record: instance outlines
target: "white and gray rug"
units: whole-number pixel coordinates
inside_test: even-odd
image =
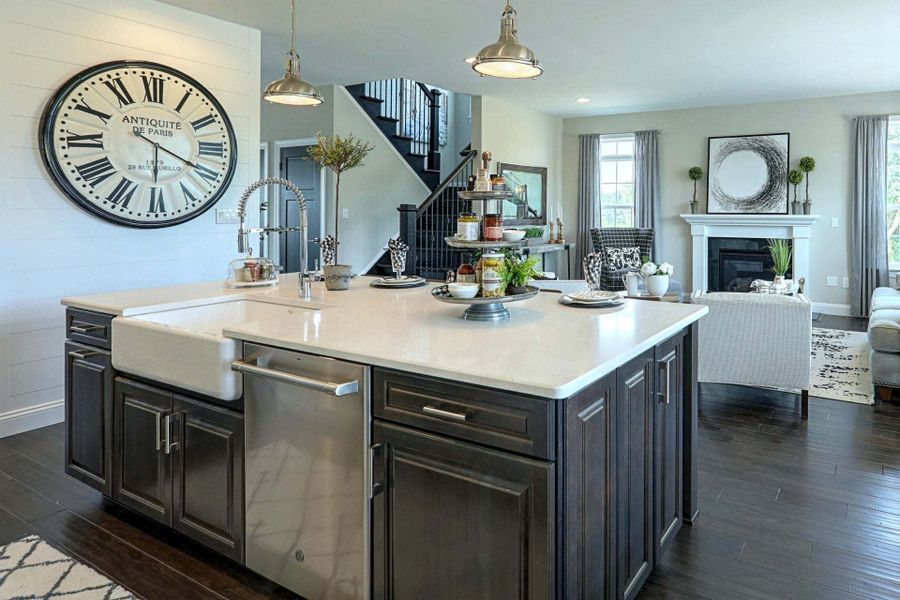
[[[813,328],[812,342],[811,381],[810,396],[864,404],[874,404],[874,392],[869,367],[869,345],[866,333],[831,329]]]
[[[133,600],[135,596],[114,582],[87,566],[55,549],[37,536],[30,536],[0,547],[0,600]]]

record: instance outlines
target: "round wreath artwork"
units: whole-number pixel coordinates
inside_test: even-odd
[[[714,161],[710,166],[709,193],[722,209],[732,212],[761,213],[783,211],[786,194],[787,157],[783,146],[771,138],[761,136],[730,139],[722,143]],[[766,179],[756,191],[746,196],[734,196],[722,187],[718,177],[718,171],[725,159],[738,152],[751,152],[760,157],[766,165]]]

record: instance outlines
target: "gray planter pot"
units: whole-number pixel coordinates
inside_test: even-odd
[[[807,215],[811,214],[811,202],[807,202],[803,204],[803,214]]]
[[[803,209],[802,207],[802,203],[799,201],[793,201],[791,205],[792,209],[792,214],[801,214]]]
[[[325,284],[327,290],[337,291],[349,289],[352,273],[352,265],[325,265],[324,270]]]

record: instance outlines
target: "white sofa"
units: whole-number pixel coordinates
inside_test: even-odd
[[[699,321],[699,381],[801,390],[801,415],[804,420],[808,417],[808,392],[810,381],[812,326],[812,313],[810,301],[802,293],[794,296],[725,292],[694,292],[691,302],[708,306],[710,310],[708,316]]]

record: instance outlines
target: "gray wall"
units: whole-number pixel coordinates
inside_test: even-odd
[[[566,119],[563,128],[563,192],[567,222],[575,225],[577,214],[577,195],[578,133],[615,133],[649,129],[661,129],[660,142],[661,181],[663,196],[662,250],[659,258],[675,264],[677,277],[690,289],[691,248],[689,226],[677,216],[688,211],[693,186],[686,174],[689,167],[700,164],[707,171],[707,137],[712,136],[783,132],[790,132],[790,164],[793,169],[801,156],[810,155],[817,159],[817,168],[812,174],[810,191],[814,213],[823,216],[814,228],[811,243],[811,280],[808,287],[812,300],[824,308],[839,312],[849,306],[849,291],[840,287],[841,278],[849,275],[849,233],[851,214],[853,167],[853,116],[867,114],[900,113],[900,92],[893,92],[723,107]],[[705,212],[706,180],[705,175],[697,189]],[[826,276],[838,276],[839,287],[826,287]],[[832,217],[838,219],[838,227],[832,228]]]

